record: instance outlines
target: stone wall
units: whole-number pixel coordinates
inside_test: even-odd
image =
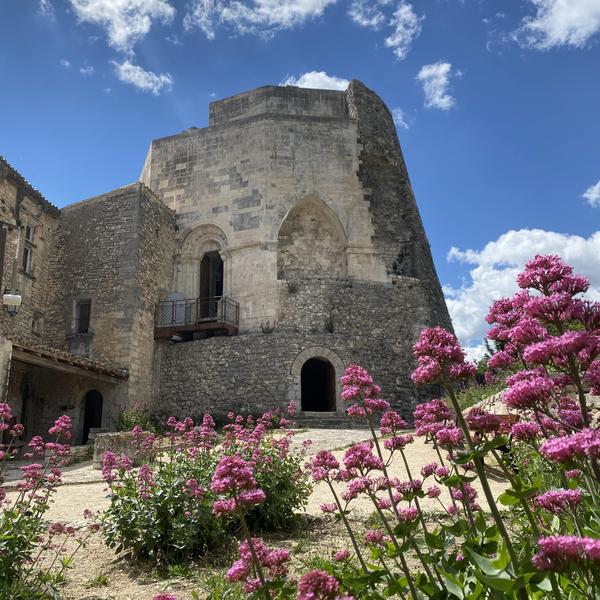
[[[279,325],[272,334],[251,334],[235,337],[220,337],[199,341],[163,346],[159,410],[181,416],[190,415],[198,416],[207,411],[222,415],[230,409],[258,413],[275,406],[285,407],[290,400],[300,402],[298,372],[304,361],[312,356],[325,357],[334,365],[338,380],[347,364],[358,363],[369,369],[385,395],[408,419],[420,396],[409,377],[413,364],[411,348],[421,328],[431,324],[425,296],[428,292],[417,279],[401,278],[396,285],[382,286],[378,284],[341,281],[303,281],[289,289],[287,284],[280,284],[283,325]],[[344,408],[338,401],[338,413]]]
[[[51,346],[64,347],[71,352],[127,368],[130,373],[126,404],[141,409],[150,405],[155,397],[155,383],[153,378],[154,352],[153,330],[155,305],[161,293],[170,287],[172,267],[174,225],[172,212],[141,184],[137,183],[67,207],[63,209],[57,239],[50,292],[56,309],[52,315]],[[75,332],[75,313],[77,301],[91,299],[90,332],[79,334]]]

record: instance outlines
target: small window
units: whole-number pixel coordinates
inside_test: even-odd
[[[88,299],[77,301],[76,307],[75,332],[79,334],[85,333],[89,333],[90,323],[91,300]]]
[[[26,245],[23,250],[22,263],[22,268],[25,273],[29,274],[31,273],[32,259],[32,248]]]
[[[28,225],[27,225],[25,229],[25,239],[30,242],[33,242],[33,232],[34,230],[32,226]]]

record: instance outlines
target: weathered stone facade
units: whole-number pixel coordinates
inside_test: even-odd
[[[28,431],[44,428],[57,407],[71,412],[85,440],[85,430],[98,415],[88,409],[99,393],[103,400],[101,426],[110,428],[123,408],[196,416],[206,411],[221,414],[231,409],[254,413],[296,401],[305,413],[342,413],[344,408],[339,396],[339,378],[348,363],[358,362],[371,370],[388,398],[407,416],[420,397],[410,380],[411,346],[422,327],[437,324],[451,326],[390,113],[381,100],[361,83],[353,81],[345,92],[267,86],[210,104],[209,126],[151,142],[139,183],[57,210],[5,163],[0,176],[0,211],[7,231],[3,282],[24,291],[22,311],[15,318],[1,317],[0,365],[12,364],[7,396],[16,407],[34,401],[43,406]],[[14,274],[25,245],[33,248],[33,273]],[[26,224],[35,224],[34,239],[17,241],[31,234]],[[224,306],[234,306],[234,313],[223,316]],[[36,358],[33,340],[42,345]],[[53,359],[63,370],[50,368]]]

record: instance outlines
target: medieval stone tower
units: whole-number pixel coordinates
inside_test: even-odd
[[[356,362],[371,370],[387,398],[408,415],[418,396],[410,380],[411,346],[423,326],[451,325],[390,113],[379,97],[356,80],[343,92],[267,86],[210,104],[209,126],[153,141],[140,178],[176,215],[175,250],[171,288],[159,290],[162,301],[157,308],[155,367],[158,377],[158,409],[181,415],[237,409],[255,413],[296,400],[299,410],[335,414],[345,410],[339,396],[339,379],[346,364]]]

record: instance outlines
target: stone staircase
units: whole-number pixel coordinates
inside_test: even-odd
[[[324,429],[368,429],[367,424],[362,420],[350,418],[346,415],[334,412],[316,412],[300,411],[295,415],[294,420],[297,424],[297,428]]]

